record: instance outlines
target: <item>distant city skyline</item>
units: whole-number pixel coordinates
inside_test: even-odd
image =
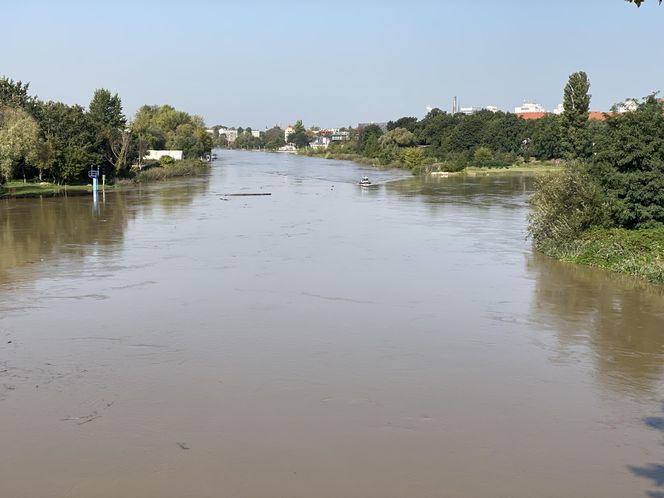
[[[402,2],[369,0],[360,3],[341,0],[329,5],[294,1],[219,2],[192,0],[186,2],[141,0],[98,4],[81,1],[10,0],[3,3],[4,35],[13,42],[0,53],[0,75],[30,83],[31,92],[43,99],[87,106],[96,88],[103,87],[121,95],[125,111],[130,119],[142,104],[168,104],[203,117],[207,124],[264,128],[280,123],[285,126],[301,119],[308,126],[338,127],[373,121],[382,122],[405,116],[423,117],[428,106],[450,111],[455,94],[461,107],[493,106],[511,112],[525,101],[537,102],[551,112],[562,100],[562,90],[569,74],[582,69],[590,76],[593,110],[603,111],[628,98],[644,96],[664,88],[664,67],[656,63],[664,9],[651,1],[639,9],[621,0],[565,0],[543,3],[524,0],[478,1],[469,4],[451,0]]]

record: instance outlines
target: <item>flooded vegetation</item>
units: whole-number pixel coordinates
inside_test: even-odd
[[[290,155],[223,151],[208,175],[107,193],[95,206],[90,197],[3,200],[0,212],[0,425],[0,495],[9,497],[162,498],[237,496],[357,497],[506,496],[617,497],[663,495],[662,403],[664,392],[664,293],[662,287],[595,269],[565,264],[534,252],[525,232],[533,178],[514,174],[489,177],[409,177],[403,171],[375,170],[346,162]],[[361,189],[356,181],[367,174],[374,185]],[[228,196],[245,192],[271,196]]]

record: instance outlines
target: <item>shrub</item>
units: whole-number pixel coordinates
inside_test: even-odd
[[[529,217],[528,231],[538,249],[549,252],[557,246],[563,245],[579,237],[584,231],[594,226],[608,226],[608,201],[601,189],[588,173],[585,164],[574,162],[565,166],[562,172],[544,176],[538,179],[535,193],[530,200],[532,211]]]
[[[175,159],[173,157],[169,156],[162,156],[159,160],[159,165],[163,167],[166,166],[171,165],[175,163]]]

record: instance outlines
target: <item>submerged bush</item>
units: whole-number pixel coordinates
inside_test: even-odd
[[[528,233],[533,239],[537,248],[550,253],[557,247],[568,243],[581,236],[584,231],[595,226],[605,227],[610,224],[608,215],[609,209],[607,198],[599,186],[588,173],[585,164],[574,162],[565,166],[561,172],[541,177],[537,180],[536,191],[530,200],[532,210],[529,219]]]
[[[170,178],[193,176],[203,174],[209,170],[209,164],[198,160],[188,160],[184,159],[165,166],[156,166],[149,169],[145,169],[136,174],[133,181],[140,182],[144,182],[164,180]]]

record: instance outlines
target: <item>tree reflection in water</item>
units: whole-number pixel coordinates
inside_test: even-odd
[[[543,315],[554,325],[560,345],[565,347],[583,344],[589,347],[599,380],[624,393],[631,394],[634,389],[653,393],[664,372],[664,288],[644,283],[634,279],[586,267],[562,263],[539,254],[534,254],[528,261],[528,270],[536,276],[536,283],[533,315]]]

